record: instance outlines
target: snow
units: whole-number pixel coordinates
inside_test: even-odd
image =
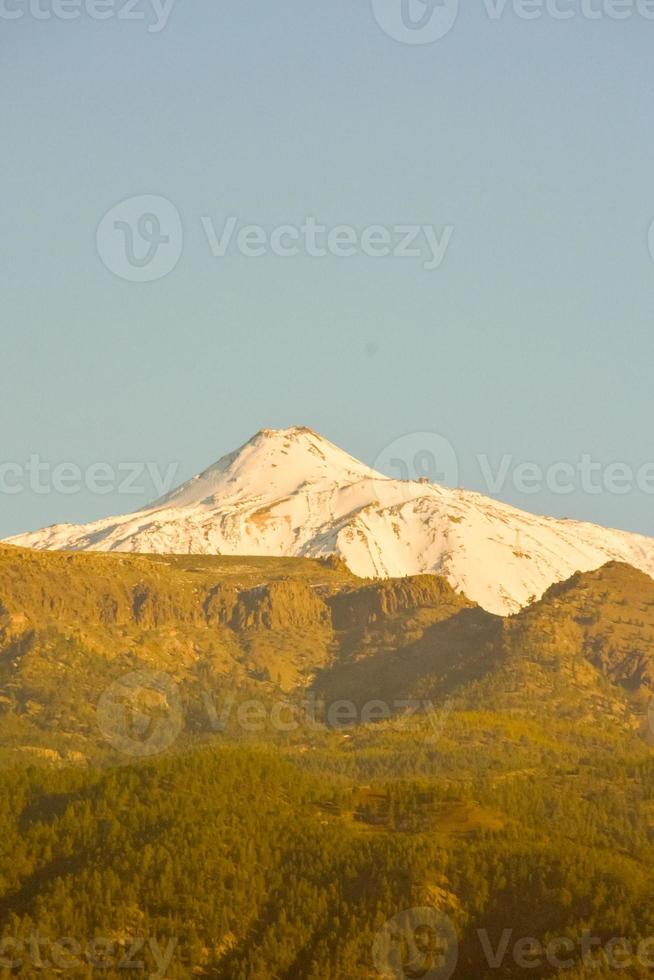
[[[519,609],[532,596],[538,597],[553,583],[611,560],[626,561],[654,577],[654,539],[584,523],[536,516],[481,495],[427,483],[388,479],[305,427],[282,430],[263,430],[241,447],[148,508],[133,514],[104,519],[87,525],[59,525],[8,539],[9,543],[31,548],[130,552],[286,556],[340,555],[354,573],[364,577],[383,577],[434,572],[446,576],[452,585],[487,609],[502,615]]]

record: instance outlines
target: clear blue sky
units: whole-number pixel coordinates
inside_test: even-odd
[[[582,457],[640,465],[654,459],[652,434],[654,335],[654,264],[646,244],[654,212],[654,20],[522,20],[509,9],[499,21],[490,20],[481,1],[465,0],[453,31],[434,44],[404,45],[382,31],[367,0],[178,0],[165,30],[153,34],[142,21],[38,20],[30,14],[0,24],[2,172],[2,461],[25,462],[32,453],[51,462],[138,461],[177,462],[182,480],[263,428],[307,424],[369,463],[397,436],[426,429],[444,434],[457,450],[463,484],[483,490],[476,454],[549,464]],[[210,215],[219,227],[229,215],[269,228],[315,216],[327,225],[428,224],[455,229],[442,267],[428,272],[419,261],[399,258],[212,257],[199,218]],[[107,271],[96,251],[96,229],[104,213],[122,199],[144,194],[163,195],[177,207],[184,227],[184,251],[174,271],[148,284],[125,281]],[[546,489],[527,498],[509,484],[498,495],[530,510],[580,518],[654,534],[654,496],[642,492],[558,495]],[[146,497],[38,494],[0,494],[0,535],[137,508]]]

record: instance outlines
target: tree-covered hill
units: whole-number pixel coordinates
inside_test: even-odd
[[[459,944],[455,978],[550,977],[558,973],[547,960],[527,970],[514,948],[521,938],[533,937],[545,946],[554,937],[568,937],[574,948],[569,976],[615,977],[604,951],[612,937],[623,937],[634,946],[654,933],[654,900],[651,893],[654,764],[644,756],[615,754],[608,772],[601,751],[520,773],[496,771],[491,751],[487,773],[468,780],[433,771],[429,776],[379,777],[365,784],[333,773],[326,755],[321,770],[303,770],[272,748],[216,747],[112,770],[18,769],[4,773],[0,815],[0,924],[3,952],[21,960],[19,976],[60,975],[59,964],[75,962],[74,977],[110,976],[221,977],[236,980],[344,980],[379,977],[373,944],[385,924],[407,908],[435,908],[452,923]],[[586,930],[594,937],[593,965],[582,971],[581,940]],[[643,977],[650,973],[635,960],[620,976]],[[507,929],[511,940],[496,968],[489,963],[490,950],[500,956]],[[34,955],[35,936],[40,940],[41,970]],[[130,955],[145,967],[125,970]],[[61,937],[74,943],[62,950]]]
[[[501,618],[483,611],[434,575],[372,583],[358,580],[336,562],[36,553],[3,547],[0,560],[0,976],[204,977],[231,980],[371,980],[376,977],[503,978],[567,976],[574,979],[650,976],[654,965],[654,902],[650,893],[654,852],[654,759],[649,715],[654,649],[654,581],[624,565],[612,564],[561,583],[516,616]]]

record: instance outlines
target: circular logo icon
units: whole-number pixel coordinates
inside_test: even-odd
[[[170,676],[164,673],[147,671],[137,671],[124,676],[114,683],[102,694],[97,707],[97,720],[102,735],[116,749],[130,756],[149,756],[162,752],[174,742],[183,727],[183,715],[181,702],[177,686]]]
[[[373,13],[377,22],[387,35],[402,43],[414,45],[430,44],[439,40],[451,31],[456,22],[459,9],[459,0],[372,0]]]
[[[458,937],[452,921],[448,916],[432,907],[418,907],[403,911],[388,921],[376,935],[373,945],[373,962],[377,971],[384,980],[449,980],[455,970],[458,959]]]
[[[433,432],[415,432],[399,437],[385,447],[378,455],[372,464],[372,468],[395,480],[434,483],[457,488],[459,481],[459,469],[457,455],[451,443],[443,436]]]
[[[120,278],[133,282],[150,282],[163,278],[175,268],[181,256],[183,245],[183,230],[180,216],[175,206],[164,197],[153,195],[141,195],[122,201],[107,212],[98,225],[96,236],[97,251],[106,268]]]

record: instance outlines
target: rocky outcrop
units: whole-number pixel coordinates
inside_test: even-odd
[[[471,604],[464,598],[457,594],[445,579],[431,575],[420,575],[400,579],[380,581],[362,588],[345,591],[334,596],[330,601],[334,628],[340,630],[369,627],[390,618],[409,611],[427,607],[436,607],[447,605],[464,607]]]
[[[630,690],[636,690],[643,686],[654,689],[654,581],[647,575],[624,563],[611,562],[594,571],[574,574],[568,581],[551,586],[540,601],[505,621],[504,648],[509,657],[521,656],[526,650],[535,658],[550,664],[565,659],[583,658],[597,668],[604,676]]]
[[[236,608],[230,624],[233,629],[240,630],[263,628],[270,630],[279,630],[330,625],[330,612],[328,607],[310,586],[298,581],[287,580],[276,582],[240,593]]]

